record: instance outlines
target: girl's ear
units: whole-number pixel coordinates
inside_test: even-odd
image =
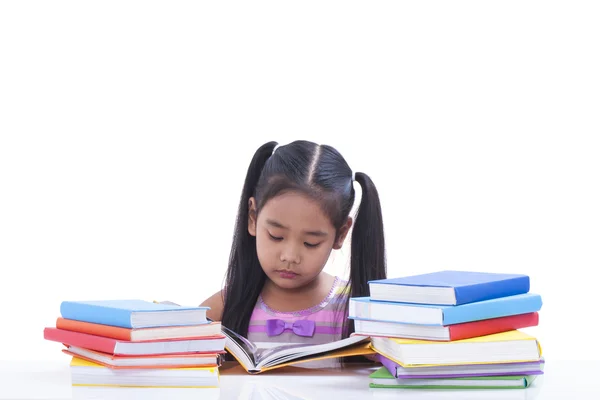
[[[344,224],[340,229],[338,232],[338,234],[333,246],[333,249],[337,250],[341,248],[342,247],[346,237],[352,225],[353,221],[351,217],[348,217],[348,218]]]
[[[256,236],[256,228],[257,230],[256,223],[257,217],[256,206],[256,202],[254,197],[250,197],[248,205],[248,231],[250,235],[255,236]]]

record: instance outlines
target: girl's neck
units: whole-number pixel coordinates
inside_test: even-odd
[[[308,284],[298,288],[292,289],[285,289],[277,286],[271,281],[267,279],[261,293],[262,300],[268,307],[274,310],[284,312],[298,311],[310,308],[315,306],[322,302],[329,294],[335,278],[325,272],[321,272],[315,279]]]

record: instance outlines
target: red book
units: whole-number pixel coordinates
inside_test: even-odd
[[[121,340],[83,333],[47,327],[44,330],[44,339],[62,343],[66,345],[79,347],[115,355],[148,355],[171,354],[198,353],[218,353],[224,350],[226,338],[222,335],[199,338],[160,340],[140,342],[134,342]]]
[[[482,336],[530,327],[539,325],[539,317],[538,312],[529,313],[470,322],[457,324],[448,326],[449,334],[452,341]]]
[[[537,326],[539,322],[539,317],[538,312],[531,312],[522,314],[468,322],[443,326],[438,326],[414,324],[405,324],[393,322],[387,322],[354,319],[355,329],[355,334],[365,336],[405,338],[412,339],[443,341],[452,341],[466,339],[530,327]]]

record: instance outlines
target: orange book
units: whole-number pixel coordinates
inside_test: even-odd
[[[171,326],[151,328],[126,328],[74,320],[59,317],[56,321],[56,328],[58,329],[88,334],[110,338],[118,340],[136,342],[162,340],[191,338],[216,336],[221,334],[221,326],[220,322],[213,322],[206,324],[187,326]]]

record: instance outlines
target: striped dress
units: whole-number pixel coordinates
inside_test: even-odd
[[[335,276],[333,285],[327,297],[318,304],[310,308],[302,310],[289,312],[281,312],[272,309],[264,303],[261,296],[259,296],[250,319],[248,331],[248,339],[255,343],[257,347],[266,348],[275,346],[282,343],[289,344],[319,344],[332,342],[341,339],[343,323],[347,317],[344,313],[344,303],[348,301],[346,286],[347,281]],[[314,321],[315,328],[313,336],[299,336],[290,329],[285,329],[281,334],[268,336],[267,321],[271,319],[278,319],[288,323],[300,320],[307,320]],[[296,367],[315,368],[339,367],[339,359],[329,359],[300,363]]]

